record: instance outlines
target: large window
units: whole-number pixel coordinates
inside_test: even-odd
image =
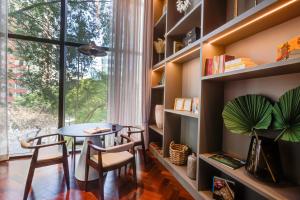
[[[18,143],[19,137],[25,137],[53,133],[59,126],[85,122],[97,122],[106,120],[107,108],[107,86],[108,66],[110,62],[110,53],[105,57],[96,58],[83,55],[76,50],[78,46],[94,41],[98,46],[111,47],[111,38],[112,0],[106,0],[91,1],[81,0],[10,0],[9,11],[8,79],[9,123],[9,132],[10,154],[19,154],[28,153],[21,149]]]

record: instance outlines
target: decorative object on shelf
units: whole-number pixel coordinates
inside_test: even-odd
[[[190,112],[192,107],[192,99],[188,98],[185,98],[184,101],[183,111],[187,111]]]
[[[192,100],[192,112],[195,114],[199,114],[199,98],[198,97],[194,97]]]
[[[213,59],[211,58],[207,58],[205,64],[205,74],[206,76],[211,75],[213,75]]]
[[[184,46],[182,42],[174,41],[173,42],[173,54],[174,54],[183,48]]]
[[[163,127],[163,105],[156,105],[155,108],[155,118],[156,124],[159,129],[162,129]]]
[[[161,80],[159,81],[159,85],[164,85],[165,79],[165,72],[163,71],[161,76]]]
[[[222,200],[234,200],[235,198],[235,182],[222,178],[215,176],[213,178],[213,184],[212,189],[213,195],[213,199]]]
[[[195,153],[192,153],[192,154],[188,156],[187,167],[187,176],[191,179],[195,180],[196,178],[197,161],[197,158]]]
[[[210,58],[206,59],[205,69],[206,71],[206,75],[211,75],[215,74],[224,73],[226,70],[226,63],[231,61],[235,59],[235,57],[234,56],[226,55],[222,55],[218,56],[214,56],[213,58]]]
[[[256,64],[249,58],[238,58],[233,60],[227,61],[225,63],[225,68],[224,72],[228,72],[238,70],[247,68],[256,66],[258,64]]]
[[[270,178],[273,182],[278,182],[278,174],[277,174],[280,170],[276,169],[277,166],[270,162],[272,161],[278,156],[271,154],[276,152],[273,152],[269,149],[277,145],[275,145],[264,147],[262,141],[264,137],[258,137],[257,131],[261,130],[263,135],[269,127],[271,123],[273,107],[267,98],[259,95],[247,95],[245,96],[241,96],[233,100],[228,102],[225,107],[222,114],[226,128],[232,133],[237,134],[246,134],[252,136],[252,140],[254,141],[249,148],[248,155],[245,168],[251,174],[262,179],[267,180]],[[268,149],[267,154],[266,153],[267,148]]]
[[[170,144],[169,149],[170,159],[171,163],[172,163],[176,165],[185,165],[187,163],[187,159],[189,152],[189,147],[187,145],[179,144],[175,144],[173,140]]]
[[[165,51],[165,40],[164,40],[160,38],[158,38],[156,42],[155,40],[154,43],[155,50],[159,57],[160,58],[158,58],[160,62],[161,60],[161,55],[163,55]]]
[[[296,36],[298,37],[295,37],[281,45],[277,47],[277,56],[276,60],[279,61],[286,59],[291,59],[300,58],[300,36]]]
[[[216,154],[212,156],[208,157],[219,162],[228,167],[232,169],[237,169],[245,165],[245,162],[241,160],[230,156],[222,153],[218,154]]]
[[[184,103],[185,99],[181,98],[177,98],[175,99],[174,110],[181,111],[184,109]]]
[[[283,170],[284,177],[293,182],[300,185],[300,171],[299,173],[300,165],[298,152],[300,152],[300,87],[296,88],[288,91],[280,97],[278,102],[274,104],[273,115],[273,129],[281,131],[276,140],[280,140],[279,142],[281,162]]]
[[[187,45],[191,44],[199,39],[200,39],[200,28],[198,27],[194,27],[193,29],[188,32],[183,40],[184,47],[185,46],[189,46]]]
[[[176,4],[177,10],[179,13],[184,13],[185,15],[188,9],[191,5],[191,1],[189,0],[177,0]]]

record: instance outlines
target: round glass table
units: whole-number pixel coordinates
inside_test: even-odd
[[[85,169],[86,157],[87,147],[88,141],[92,141],[94,145],[102,146],[101,140],[101,136],[103,136],[117,133],[122,130],[123,127],[120,125],[115,125],[114,129],[111,127],[114,126],[110,123],[84,123],[82,124],[76,124],[68,126],[63,127],[59,129],[58,128],[58,133],[63,136],[73,137],[85,137],[85,140],[83,146],[77,165],[76,164],[75,177],[76,179],[81,181],[85,181]],[[86,133],[85,130],[90,130],[95,128],[106,128],[111,129],[108,131],[95,134]],[[94,180],[98,179],[98,172],[92,168],[90,168],[89,173],[88,181]]]

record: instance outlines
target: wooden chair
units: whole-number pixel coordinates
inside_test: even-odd
[[[23,196],[23,200],[26,200],[28,196],[30,190],[35,169],[36,168],[43,167],[51,165],[63,163],[64,174],[66,182],[67,187],[68,191],[70,188],[68,163],[67,154],[66,142],[63,137],[57,134],[51,134],[49,135],[45,135],[27,139],[25,140],[20,140],[20,141],[22,148],[30,149],[34,150],[27,179],[25,187],[24,195]],[[56,142],[44,144],[42,144],[42,139],[44,138],[48,138],[51,137],[57,137],[59,140]],[[51,148],[55,148],[55,152],[50,150]],[[43,151],[47,152],[47,154],[43,156]],[[59,148],[61,148],[62,152],[59,151]]]
[[[145,145],[144,134],[144,130],[138,127],[134,126],[122,126],[126,128],[127,128],[127,133],[124,133],[120,135],[126,136],[130,138],[134,141],[134,147],[140,146],[142,147],[143,157],[145,164],[147,163],[146,152]],[[141,140],[137,140],[134,136],[134,135],[138,135],[138,136],[140,139]]]
[[[118,169],[129,164],[131,164],[133,168],[133,176],[136,187],[137,185],[137,181],[136,168],[134,148],[134,142],[130,138],[125,136],[121,136],[122,138],[127,140],[127,143],[111,147],[106,148],[102,148],[98,146],[94,145],[90,141],[88,144],[86,161],[85,180],[85,191],[87,191],[87,186],[89,170],[89,166],[93,168],[98,171],[99,175],[99,182],[100,194],[101,200],[104,200],[104,173],[110,171]],[[97,153],[95,155],[91,155],[91,149]]]

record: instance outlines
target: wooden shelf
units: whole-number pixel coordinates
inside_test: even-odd
[[[279,75],[294,73],[300,73],[300,58],[296,59],[294,59],[281,61],[267,64],[259,65],[255,67],[239,70],[234,71],[221,74],[219,74],[207,76],[202,77],[202,80],[219,81],[229,81],[246,79],[264,77]]]
[[[204,36],[202,40],[204,42],[211,42],[217,45],[225,45],[233,43],[242,39],[250,36],[269,28],[291,19],[300,15],[300,1],[296,1],[293,3],[281,9],[277,9],[279,7],[288,2],[289,1],[285,1],[267,0],[269,1],[264,1],[237,17],[233,19],[216,29]],[[215,42],[214,40],[218,38]]]
[[[170,56],[167,58],[166,59],[167,62],[170,62],[183,63],[193,59],[199,57],[200,60],[200,44],[201,44],[200,40],[198,40],[193,43],[180,50],[174,54]]]
[[[218,162],[210,158],[208,158],[214,154],[205,153],[207,154],[200,154],[200,159],[201,159],[214,167],[219,170],[233,178],[239,182],[250,188],[258,193],[268,199],[272,199],[289,200],[299,199],[300,193],[300,186],[290,186],[286,185],[284,186],[270,183],[266,183],[259,180],[255,178],[250,175],[248,175],[244,167],[234,170],[229,168]]]
[[[152,89],[164,89],[164,85],[156,85],[158,86],[153,86]]]
[[[161,29],[165,28],[166,20],[166,12],[162,14],[162,15],[154,25],[154,28],[157,29]]]
[[[163,136],[164,134],[163,133],[163,129],[158,128],[156,125],[149,125],[150,130],[151,129],[157,133]]]
[[[198,120],[199,116],[198,115],[191,112],[185,111],[178,111],[171,109],[165,109],[165,113],[166,112],[179,115],[193,118],[197,118]]]
[[[188,177],[187,176],[187,167],[185,166],[179,166],[172,164],[169,158],[165,158],[160,154],[158,153],[156,149],[155,149],[151,146],[149,146],[149,149],[153,156],[161,162],[164,167],[168,169],[182,185],[186,190],[190,192],[190,193],[195,199],[199,199],[200,198],[200,194],[201,193],[197,192],[197,185],[196,181],[191,179]]]
[[[199,22],[201,18],[201,7],[202,1],[201,1],[188,13],[183,17],[168,31],[167,35],[181,35],[186,34],[194,27],[199,27],[200,29],[200,24],[197,24],[198,20]]]
[[[156,64],[152,67],[153,71],[164,67],[165,63],[165,59],[161,61]]]
[[[213,200],[213,196],[212,192],[207,190],[208,191],[199,191],[200,195],[201,196],[203,200]]]

